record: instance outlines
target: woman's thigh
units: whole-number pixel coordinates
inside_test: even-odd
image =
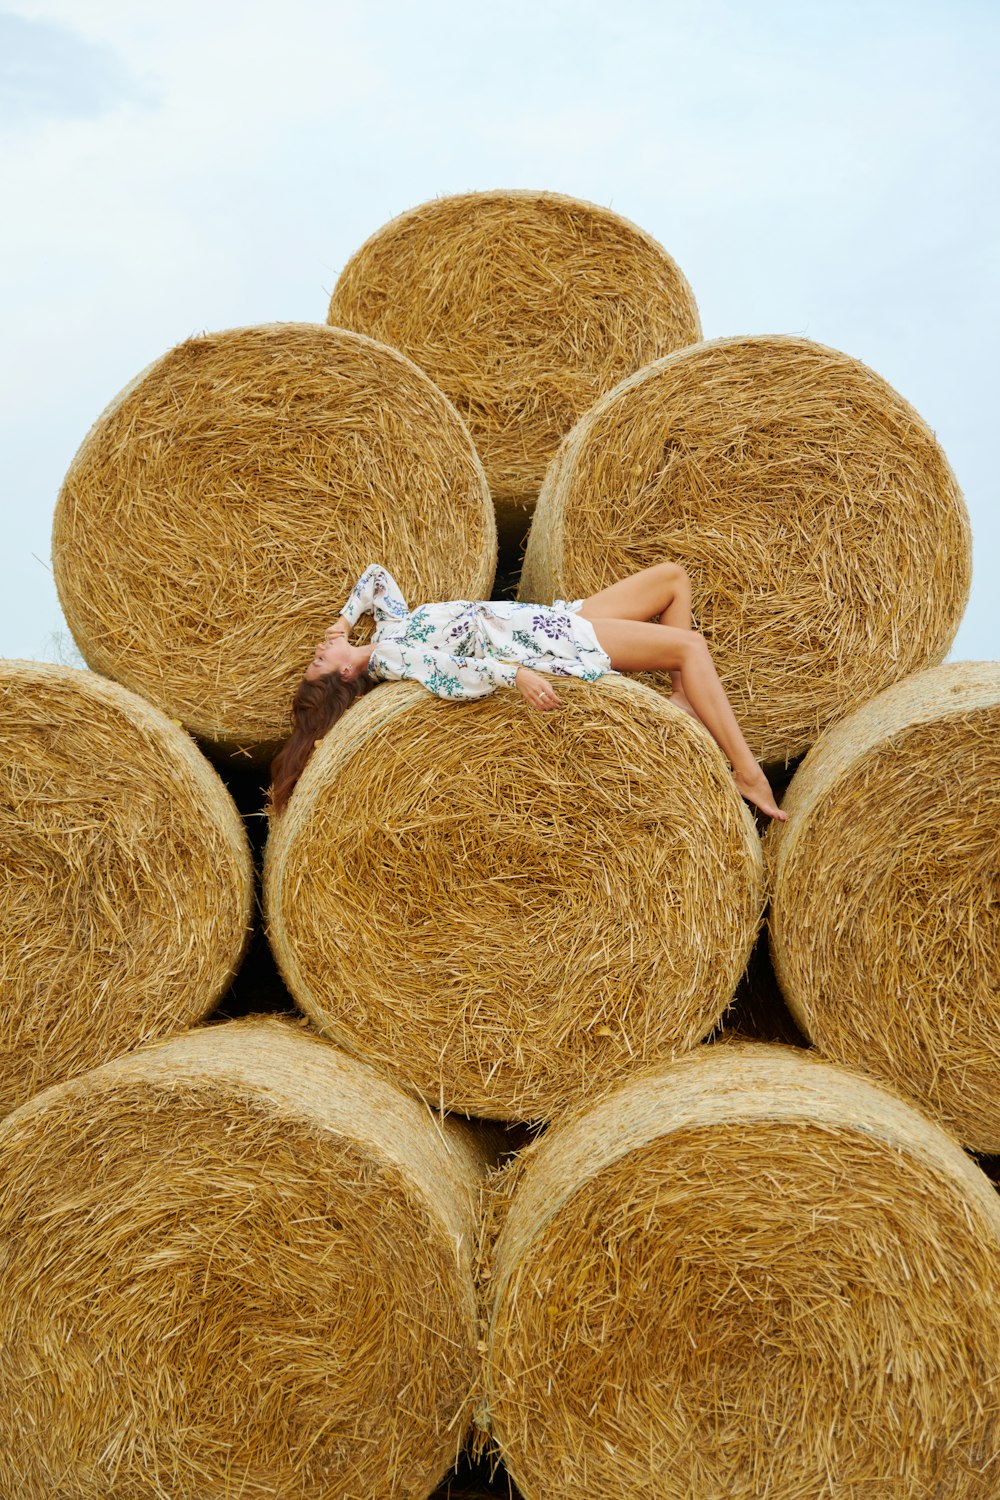
[[[592,622],[601,618],[647,622],[662,613],[670,602],[680,571],[674,564],[666,563],[644,569],[584,600],[580,613]]]
[[[679,670],[697,639],[692,632],[679,628],[621,618],[611,619],[599,616],[590,619],[599,643],[610,659],[614,670],[625,672],[652,670]]]

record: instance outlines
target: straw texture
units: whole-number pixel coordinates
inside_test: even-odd
[[[521,581],[521,598],[542,600],[585,596],[665,557],[682,563],[692,578],[697,626],[704,632],[742,729],[758,759],[774,764],[800,756],[824,728],[903,676],[943,661],[960,621],[970,587],[971,539],[964,501],[939,444],[915,411],[883,380],[851,357],[798,337],[722,339],[671,355],[623,381],[579,421],[549,471],[532,524]]]
[[[86,671],[26,662],[0,662],[0,975],[4,1002],[0,1016],[0,1113],[41,1089],[152,1038],[186,1028],[211,1010],[239,965],[251,919],[254,879],[247,840],[235,806],[216,773],[181,729],[129,692]]]
[[[495,525],[486,482],[467,430],[451,405],[418,369],[396,352],[357,335],[306,323],[235,329],[188,340],[156,362],[119,395],[93,426],[72,463],[56,505],[52,558],[60,599],[77,643],[89,665],[139,692],[224,752],[244,749],[266,759],[289,730],[290,697],[323,628],[334,617],[359,574],[372,561],[388,566],[413,606],[441,598],[488,596],[496,567]]]
[[[488,1118],[547,1119],[647,1062],[690,1048],[710,1031],[730,998],[751,948],[762,910],[762,856],[753,823],[718,749],[698,723],[640,684],[610,674],[592,685],[559,680],[564,707],[555,714],[536,714],[512,691],[463,705],[435,698],[416,683],[385,684],[350,710],[320,744],[272,834],[266,851],[264,893],[270,940],[290,993],[326,1035],[409,1084],[434,1103]]]
[[[747,1042],[714,1046],[629,1082],[604,1102],[552,1128],[526,1155],[494,1255],[485,1384],[495,1439],[525,1500],[560,1500],[571,1494],[673,1500],[994,1500],[1000,1452],[1000,1203],[987,1180],[950,1137],[894,1097],[839,1068],[786,1048]]]
[[[474,1200],[484,1161],[471,1131],[444,1121],[297,1026],[258,1020],[205,1029],[109,1065],[31,1101],[0,1126],[0,1492],[24,1500],[180,1500],[273,1500],[277,1496],[308,1500],[423,1500],[455,1462],[467,1422],[477,1357],[470,1247],[475,1233]]]
[[[454,400],[469,426],[486,469],[502,529],[526,523],[549,460],[562,436],[596,399],[631,371],[701,337],[697,306],[683,274],[662,247],[642,230],[607,209],[566,196],[531,191],[490,191],[448,197],[420,205],[386,224],[359,249],[342,272],[330,300],[329,321],[367,334],[404,351]]]
[[[955,663],[914,676],[884,693],[823,736],[796,775],[785,801],[790,821],[768,838],[774,872],[770,933],[775,971],[796,1021],[822,1051],[879,1077],[945,1121],[969,1148],[1000,1152],[1000,701],[1000,663]]]

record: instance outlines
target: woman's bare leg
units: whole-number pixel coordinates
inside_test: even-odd
[[[689,577],[681,565],[670,561],[640,571],[585,600],[579,613],[592,622],[601,619],[634,620],[638,622],[658,621],[661,625],[687,630],[692,630],[691,589]],[[680,672],[675,669],[670,671],[673,698],[678,706],[695,713],[682,685]]]
[[[686,572],[679,564],[668,562],[644,569],[585,599],[579,613],[591,621],[603,618],[649,622],[658,619],[662,624],[691,629],[690,583]]]
[[[716,671],[704,637],[687,629],[625,619],[599,617],[591,620],[599,642],[616,670],[627,672],[651,670],[678,671],[681,688],[693,710],[729,759],[740,794],[773,818],[783,821],[786,816],[778,807],[772,790],[743,736]]]

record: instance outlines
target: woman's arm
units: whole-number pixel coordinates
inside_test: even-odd
[[[514,687],[534,709],[549,710],[559,707],[562,701],[547,678],[529,668],[489,657],[458,656],[438,651],[388,642],[372,653],[369,663],[370,674],[382,680],[416,680],[438,696],[458,700],[470,700],[486,696],[501,687]]]
[[[397,584],[387,570],[379,565],[369,565],[355,584],[347,602],[341,612],[337,625],[345,625],[348,633],[363,613],[372,613],[378,623],[392,619],[404,619],[409,612],[405,601]]]
[[[381,644],[372,652],[369,663],[370,674],[380,680],[416,680],[438,696],[458,700],[469,700],[486,696],[500,687],[514,687],[519,669],[516,664],[489,657],[459,656],[419,646],[407,646],[390,640]]]

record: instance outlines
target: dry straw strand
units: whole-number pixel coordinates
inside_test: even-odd
[[[453,401],[469,425],[488,476],[502,528],[525,525],[548,463],[561,437],[596,399],[631,371],[701,336],[697,307],[685,277],[665,250],[643,230],[603,207],[552,192],[490,191],[445,197],[413,208],[379,229],[346,264],[331,297],[328,322],[361,331],[402,350],[424,370]]]
[[[435,1119],[425,1107],[294,1025],[256,1020],[203,1029],[112,1063],[34,1099],[0,1125],[0,1217],[5,1254],[1,1268],[0,1490],[31,1500],[72,1493],[76,1500],[172,1500],[183,1494],[206,1500],[271,1500],[275,1497],[423,1500],[455,1462],[470,1417],[476,1371],[476,1308],[471,1266],[477,1184],[489,1161],[471,1130]]]
[[[0,1109],[13,1107],[44,1087],[95,1065],[152,1038],[185,1028],[209,1013],[237,969],[247,940],[253,902],[253,875],[249,847],[239,815],[219,777],[183,731],[133,694],[86,671],[28,662],[0,662],[0,831],[3,847],[3,878],[0,884],[0,974],[5,1002],[0,1030]]]
[[[648,689],[614,674],[592,684],[560,681],[564,707],[556,714],[536,715],[512,692],[462,706],[436,699],[418,684],[389,684],[368,695],[324,738],[270,837],[265,860],[265,905],[270,939],[288,988],[322,1032],[446,1107],[493,1118],[546,1119],[646,1062],[692,1047],[712,1029],[730,998],[750,952],[762,909],[762,860],[757,832],[720,753],[701,726]]]
[[[822,729],[904,676],[944,660],[967,601],[971,570],[971,533],[961,492],[933,434],[911,406],[881,378],[852,357],[798,337],[772,336],[721,339],[679,351],[632,375],[597,403],[568,436],[548,473],[532,524],[521,581],[521,598],[582,597],[665,557],[679,561],[692,577],[698,627],[705,632],[735,712],[757,758],[771,764],[799,758]]]
[[[906,679],[825,733],[796,774],[785,801],[790,822],[769,836],[773,891],[770,932],[775,971],[796,1021],[822,1052],[872,1074],[943,1120],[970,1149],[1000,1151],[1000,796],[1000,663],[952,663]]]
[[[88,664],[145,696],[226,753],[242,749],[266,759],[288,731],[290,697],[317,640],[368,563],[388,566],[413,605],[445,597],[486,597],[497,565],[495,524],[486,481],[468,432],[452,405],[404,356],[359,335],[312,324],[277,324],[212,333],[185,341],[148,368],[119,395],[92,427],[69,469],[57,503],[53,535],[53,569],[67,621]]]
[[[710,1047],[629,1081],[605,1100],[557,1124],[530,1149],[495,1250],[485,1388],[495,1437],[525,1500],[561,1500],[565,1494],[709,1500],[922,1500],[931,1493],[957,1500],[992,1500],[1000,1454],[1000,1205],[989,1183],[951,1137],[893,1096],[849,1072],[788,1048],[745,1042]]]

